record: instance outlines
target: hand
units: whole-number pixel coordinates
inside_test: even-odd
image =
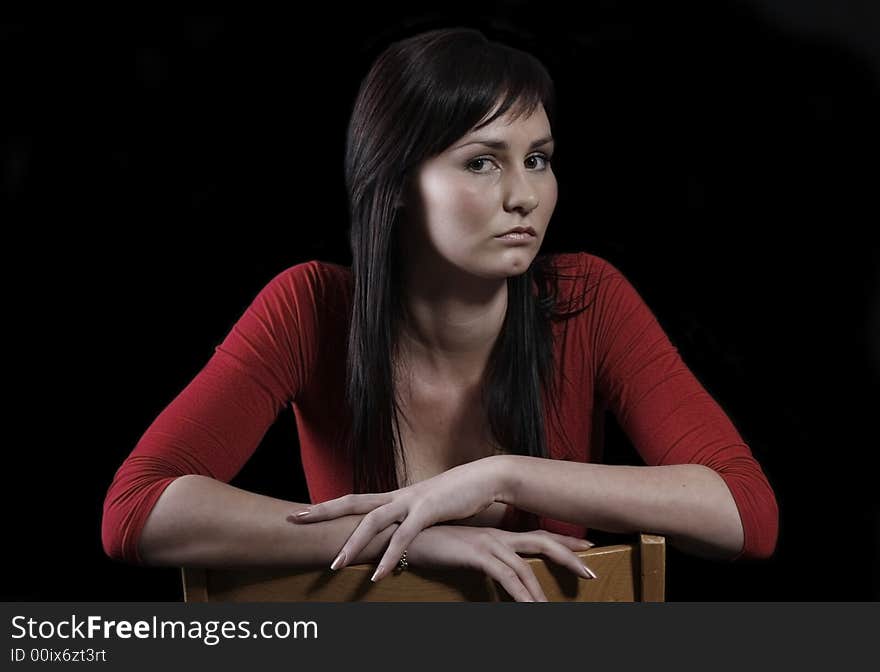
[[[388,546],[372,578],[375,583],[395,567],[403,552],[421,531],[433,525],[446,521],[467,518],[484,510],[494,502],[500,476],[493,458],[483,458],[451,469],[431,478],[391,492],[374,494],[351,494],[311,506],[304,515],[291,514],[287,519],[291,522],[320,522],[346,515],[366,514],[343,546],[330,568],[335,570],[345,566],[363,550],[375,536],[394,523],[401,523],[388,542]]]
[[[515,601],[548,601],[531,567],[518,553],[542,554],[558,564],[569,568],[581,578],[591,579],[580,559],[573,551],[584,551],[594,545],[589,541],[539,530],[527,532],[510,532],[493,528],[443,525],[423,529],[407,549],[407,561],[413,566],[428,568],[466,568],[481,571],[498,582]]]

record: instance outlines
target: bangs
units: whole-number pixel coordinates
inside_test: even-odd
[[[543,105],[552,127],[555,106],[553,82],[543,65],[532,55],[500,43],[490,41],[477,31],[460,31],[451,36],[447,34],[438,35],[436,40],[425,40],[421,49],[416,52],[409,63],[412,72],[422,73],[410,80],[412,88],[404,93],[420,113],[414,115],[419,122],[418,142],[429,155],[438,154],[465,135],[489,124],[509,112],[515,119],[533,114],[539,105]]]
[[[473,130],[477,130],[490,124],[498,118],[510,112],[514,120],[533,114],[539,105],[543,104],[552,124],[554,101],[553,84],[543,67],[528,54],[510,51],[503,46],[498,54],[504,62],[494,66],[495,82],[474,82],[477,87],[482,86],[484,91],[491,91],[481,113],[480,118]]]

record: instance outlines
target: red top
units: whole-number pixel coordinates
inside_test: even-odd
[[[275,276],[258,294],[200,372],[157,417],[118,470],[105,498],[102,531],[103,548],[110,557],[139,564],[138,542],[147,517],[166,486],[179,476],[198,473],[228,483],[248,460],[284,406],[291,404],[296,418],[304,470],[312,504],[353,492],[353,468],[342,451],[345,361],[353,282],[350,268],[314,260],[291,267]],[[575,317],[553,324],[560,385],[560,418],[570,442],[562,440],[556,422],[547,421],[550,458],[586,462],[601,462],[605,409],[610,409],[647,466],[698,463],[715,470],[728,486],[740,514],[744,532],[744,548],[735,558],[768,558],[775,549],[778,530],[778,511],[774,493],[757,461],[725,413],[691,373],[643,300],[624,275],[607,260],[585,253],[555,255],[555,265],[569,277],[559,280],[559,298],[580,297],[588,287],[588,308]],[[510,509],[502,525],[507,529],[544,529],[585,538],[587,528]]]

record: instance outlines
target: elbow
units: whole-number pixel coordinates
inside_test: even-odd
[[[131,564],[140,564],[138,558],[132,555],[126,542],[124,514],[109,504],[109,492],[108,498],[105,502],[101,525],[101,540],[104,553],[110,560]]]
[[[138,552],[138,544],[141,533],[144,502],[142,498],[135,496],[136,492],[130,488],[125,488],[116,483],[110,487],[104,501],[101,525],[101,541],[104,554],[113,561],[136,565],[144,564]]]
[[[168,475],[167,471],[147,470],[129,457],[128,470],[124,467],[120,469],[109,488],[104,501],[101,528],[101,537],[104,553],[112,560],[124,563],[143,566],[147,564],[140,552],[140,545],[146,521],[157,500],[167,485],[176,479],[176,475]]]
[[[742,532],[739,551],[734,554],[728,554],[727,559],[732,562],[742,559],[749,560],[766,560],[773,557],[777,548],[779,525],[779,509],[775,494],[765,476],[755,464],[748,462],[745,469],[721,471],[718,472],[726,484],[738,514]]]
[[[115,481],[108,490],[103,503],[101,525],[101,540],[103,550],[106,556],[112,560],[119,562],[125,561],[123,547],[121,518],[119,507],[115,503],[119,501],[119,497],[115,493]]]
[[[685,553],[712,560],[731,563],[740,560],[767,560],[773,557],[777,547],[779,524],[779,511],[775,495],[767,482],[758,485],[722,474],[727,483],[735,506],[735,514],[728,510],[728,514],[738,516],[737,520],[724,518],[724,535],[714,535],[715,542],[709,543],[709,534],[699,538],[683,536],[668,536],[670,545]]]
[[[760,510],[751,512],[743,521],[744,539],[743,547],[735,556],[730,559],[731,562],[742,559],[751,560],[769,560],[774,556],[778,545],[779,529],[779,511],[778,504],[772,490],[768,490],[768,495]]]
[[[105,555],[112,560],[119,562],[126,562],[129,560],[123,550],[124,546],[122,536],[116,523],[112,516],[105,510],[102,520],[101,531],[101,537],[102,545]]]
[[[777,548],[779,532],[779,515],[778,504],[771,490],[768,506],[768,509],[764,517],[764,522],[761,526],[757,535],[758,539],[754,546],[754,550],[752,556],[755,559],[766,560],[773,557]]]

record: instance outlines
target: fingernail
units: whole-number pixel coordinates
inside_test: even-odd
[[[383,566],[379,565],[373,575],[371,579],[372,582],[376,582],[378,576],[383,568]]]
[[[593,542],[585,541],[587,540],[583,540],[580,542],[583,547],[587,549],[593,547],[595,544]]]
[[[305,510],[294,515],[298,519],[303,518],[309,515],[310,511],[309,510]]]
[[[592,570],[585,565],[583,566],[584,574],[585,578],[588,578],[597,579],[598,577]]]
[[[335,570],[344,562],[346,553],[342,551],[333,562],[331,565],[331,570]]]

